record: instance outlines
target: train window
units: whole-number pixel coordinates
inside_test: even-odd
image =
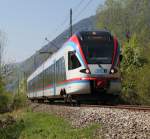
[[[58,82],[59,78],[59,74],[58,71],[59,73],[58,69],[59,71],[58,67],[59,69],[59,64],[57,60],[56,65],[56,82]]]
[[[52,82],[52,75],[53,77],[52,72],[52,66],[50,66],[49,73],[49,84],[53,83]]]
[[[41,89],[43,85],[43,78],[42,73],[40,73],[39,78],[39,89]]]
[[[58,81],[61,81],[61,62],[59,58],[58,63]]]
[[[62,58],[61,58],[57,61],[59,61],[59,81],[62,81],[64,79],[62,78],[63,72],[63,68],[62,63],[63,65],[62,60]]]
[[[37,77],[35,77],[34,80],[34,91],[38,90],[37,89],[37,83],[36,85],[37,81]]]
[[[65,61],[64,57],[62,57],[62,80],[66,80],[66,74]]]
[[[48,77],[49,79],[48,72],[48,67],[45,72],[45,78],[44,76],[45,82],[45,86],[49,85],[48,84]]]
[[[42,74],[43,74],[43,86],[45,89],[46,86],[45,81],[46,77],[45,79],[45,74],[46,70],[44,70]]]
[[[52,70],[50,65],[49,70],[49,76],[48,74],[49,84],[53,83],[52,82]]]
[[[37,79],[37,83],[36,90],[38,90],[39,88],[40,79],[39,81],[40,77],[38,74]]]
[[[56,64],[55,75],[56,73],[55,79],[56,83],[60,82],[66,79],[66,75],[65,66],[65,62],[63,57],[61,58],[58,60],[57,60],[55,64]],[[52,75],[52,80],[54,80],[54,70],[53,68]],[[54,69],[54,66],[53,67]]]
[[[54,72],[54,63],[51,67],[51,84],[53,84],[54,80],[54,75],[55,77]]]
[[[31,81],[29,81],[28,86],[28,90],[30,94],[31,91]]]
[[[68,70],[72,70],[77,68],[81,66],[81,65],[75,53],[71,51],[69,52],[68,53]]]

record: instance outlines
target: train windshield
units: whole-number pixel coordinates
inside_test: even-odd
[[[111,64],[112,60],[113,50],[114,46],[113,48],[114,43],[113,45],[113,40],[111,36],[110,35],[108,36],[83,36],[83,39],[81,45],[82,48],[85,56],[87,60],[88,64]]]

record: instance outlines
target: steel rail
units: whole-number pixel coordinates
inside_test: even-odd
[[[150,111],[150,106],[135,105],[113,105],[115,106],[109,105],[93,105],[81,104],[80,107],[91,107],[106,108],[120,109],[124,109],[138,111]]]
[[[36,107],[40,106],[40,104],[45,104],[51,106],[60,106],[75,107],[82,107],[91,108],[89,107],[93,108],[91,107],[96,108],[103,108],[118,109],[124,109],[136,111],[150,111],[150,106],[146,106],[142,105],[144,106],[140,105],[119,105],[121,104],[117,105],[101,105],[87,104],[81,104],[77,105],[73,104],[67,104],[60,102],[54,102],[52,103],[46,102],[44,103],[36,103],[36,104],[35,108]]]

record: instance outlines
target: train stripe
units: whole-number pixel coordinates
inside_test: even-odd
[[[89,80],[82,80],[81,78],[79,79],[75,78],[73,79],[67,80],[63,82],[58,83],[56,86],[56,87],[60,86],[69,85],[67,84],[81,83],[89,83]],[[53,87],[53,85],[51,84],[46,87],[44,87],[44,90],[48,89],[52,89]],[[43,88],[41,88],[36,91],[37,92],[43,90]],[[32,92],[32,93],[36,93],[34,92]],[[31,92],[30,92],[30,93],[31,93]]]

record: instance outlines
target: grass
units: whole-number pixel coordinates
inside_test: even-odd
[[[65,120],[54,115],[45,113],[39,113],[27,112],[23,112],[25,113],[20,115],[22,115],[21,118],[19,116],[17,122],[13,125],[11,125],[5,129],[0,129],[0,139],[44,139],[42,138],[47,139],[91,139],[95,137],[93,136],[96,130],[99,126],[95,124],[88,126],[90,127],[82,128],[74,128]]]

